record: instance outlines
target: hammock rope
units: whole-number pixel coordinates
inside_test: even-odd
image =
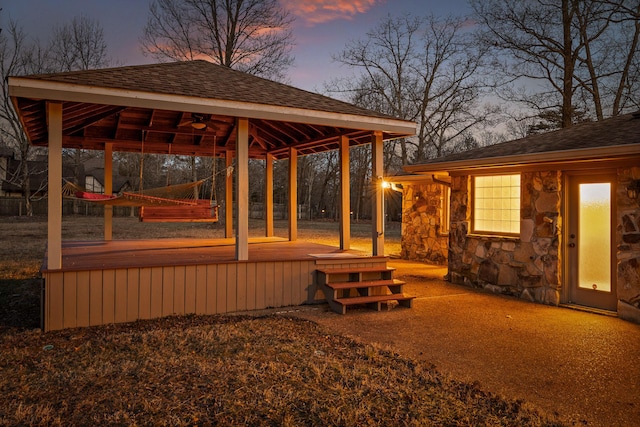
[[[114,195],[108,195],[89,191],[77,184],[66,180],[62,187],[62,197],[67,198],[72,198],[103,205],[138,207],[183,206],[197,206],[201,186],[209,179],[202,179],[197,181],[143,190],[144,147],[145,133],[143,130],[140,157],[140,175],[138,191],[124,191]],[[214,150],[211,181],[210,202],[211,206],[217,206],[217,198],[215,182],[217,173],[224,173],[229,174],[229,168],[219,172],[217,171],[215,161],[215,151],[216,141],[214,138]]]
[[[206,181],[204,180],[157,188],[144,190],[144,193],[140,192],[122,192],[116,195],[108,195],[90,192],[78,185],[66,180],[62,188],[63,197],[79,199],[94,203],[105,205],[120,206],[130,206],[134,207],[145,206],[193,206],[197,205],[196,199],[194,194],[199,187]]]

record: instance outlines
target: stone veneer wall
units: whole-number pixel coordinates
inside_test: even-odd
[[[617,214],[617,243],[618,255],[617,276],[618,315],[622,318],[640,323],[640,198],[633,200],[628,197],[626,189],[632,180],[640,180],[640,167],[618,169]]]
[[[443,189],[442,184],[404,184],[402,203],[402,224],[401,247],[401,258],[443,265],[447,264],[448,242],[448,235],[441,232],[441,223],[443,204]]]
[[[458,176],[452,178],[450,239],[449,246],[449,279],[454,283],[483,288],[493,292],[512,295],[532,301],[553,305],[560,304],[560,265],[559,248],[561,237],[561,173],[557,171],[521,173],[521,232],[519,238],[479,235],[470,234],[471,214],[470,198],[471,176]]]

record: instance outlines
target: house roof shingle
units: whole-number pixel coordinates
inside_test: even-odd
[[[577,124],[569,128],[529,136],[519,139],[448,155],[405,167],[406,171],[417,172],[437,169],[442,170],[488,165],[498,165],[568,161],[585,160],[591,158],[601,157],[604,149],[613,155],[616,151],[620,151],[622,155],[632,153],[640,154],[640,112],[621,115],[600,121]]]

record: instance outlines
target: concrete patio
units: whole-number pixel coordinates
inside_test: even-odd
[[[637,426],[640,419],[640,325],[609,316],[559,307],[546,306],[450,284],[441,280],[447,269],[401,260],[391,260],[389,265],[396,268],[396,277],[407,281],[406,292],[417,296],[411,309],[400,308],[379,312],[353,308],[345,315],[339,315],[323,308],[294,310],[299,316],[318,322],[328,329],[363,341],[388,346],[402,355],[433,363],[437,370],[459,380],[470,382],[478,381],[484,389],[515,399],[523,399],[551,413],[557,413],[568,425],[609,426]]]

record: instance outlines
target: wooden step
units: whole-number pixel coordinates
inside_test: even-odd
[[[392,301],[396,301],[404,307],[410,308],[415,297],[404,294],[402,289],[406,282],[392,278],[395,268],[384,266],[377,267],[357,267],[337,268],[317,269],[317,275],[318,283],[321,288],[330,307],[333,311],[345,315],[347,306],[366,305],[380,311],[383,304]]]
[[[341,282],[359,282],[377,280],[391,280],[395,269],[386,267],[367,267],[357,268],[317,269],[318,280],[320,283]]]
[[[364,288],[371,287],[394,286],[404,285],[406,282],[396,279],[380,279],[376,280],[370,280],[358,282],[353,281],[341,282],[335,282],[325,283],[326,286],[334,290],[351,289]]]
[[[372,308],[374,308],[380,312],[382,303],[396,300],[401,305],[408,308],[411,308],[414,297],[402,293],[400,294],[381,295],[371,296],[366,296],[343,298],[334,299],[335,304],[341,308],[336,311],[342,314],[346,314],[346,307],[356,305],[367,305]]]
[[[365,267],[357,268],[359,267],[343,268],[317,269],[317,271],[326,275],[340,274],[359,273],[364,273],[387,272],[392,272],[396,269],[392,267],[382,266],[384,267]]]

